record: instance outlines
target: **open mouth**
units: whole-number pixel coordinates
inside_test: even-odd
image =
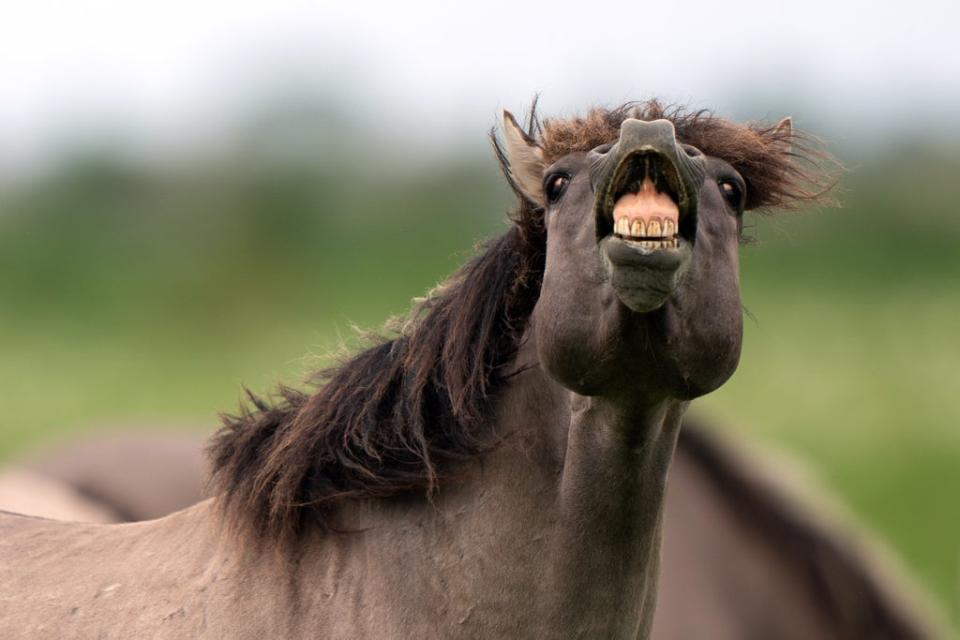
[[[695,234],[695,222],[689,212],[689,199],[675,166],[662,155],[653,150],[643,150],[630,155],[620,162],[609,185],[598,222],[601,238],[611,234],[624,241],[629,246],[649,251],[677,248],[682,240],[692,241]]]
[[[646,313],[661,308],[677,290],[692,264],[697,227],[697,209],[699,189],[705,178],[705,159],[700,153],[677,144],[673,125],[666,120],[644,121],[628,118],[622,123],[619,141],[604,150],[598,148],[590,152],[590,173],[595,192],[595,226],[599,253],[609,283],[622,303],[633,312]]]

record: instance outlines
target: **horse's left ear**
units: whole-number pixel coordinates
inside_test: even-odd
[[[776,145],[780,148],[781,152],[788,154],[791,152],[792,148],[793,129],[792,118],[788,116],[779,121],[770,131],[771,138]]]
[[[503,150],[506,162],[504,170],[511,185],[520,195],[539,207],[544,206],[545,202],[542,183],[545,164],[543,148],[523,130],[509,111],[503,110],[503,135],[505,148]]]

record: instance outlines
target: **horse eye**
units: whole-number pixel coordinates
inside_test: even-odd
[[[544,191],[548,203],[552,204],[556,202],[563,194],[570,181],[570,176],[563,174],[555,174],[548,177],[545,183]]]
[[[743,194],[740,186],[735,182],[731,180],[721,180],[718,184],[721,192],[728,204],[735,210],[739,211],[743,203]]]

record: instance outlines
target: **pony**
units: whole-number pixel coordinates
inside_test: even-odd
[[[829,184],[827,156],[785,120],[775,125],[739,125],[704,112],[689,112],[652,102],[592,110],[585,117],[542,121],[532,113],[524,130],[508,112],[493,146],[518,203],[509,230],[483,247],[451,280],[432,292],[391,335],[316,377],[313,391],[281,388],[277,401],[251,396],[248,408],[227,419],[210,446],[213,499],[159,520],[125,525],[82,525],[9,515],[0,517],[0,624],[5,637],[180,637],[477,638],[649,638],[653,627],[667,479],[683,415],[692,400],[721,386],[736,370],[742,338],[738,253],[745,210],[823,200]]]

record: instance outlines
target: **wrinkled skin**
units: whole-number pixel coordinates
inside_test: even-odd
[[[680,423],[689,400],[716,388],[732,374],[739,356],[741,329],[737,271],[738,213],[719,192],[718,180],[739,178],[720,160],[702,158],[705,178],[696,186],[696,228],[689,227],[689,258],[674,261],[677,276],[662,304],[640,314],[633,308],[651,305],[651,298],[617,288],[612,282],[664,278],[642,253],[609,267],[604,260],[608,239],[602,234],[587,154],[577,152],[554,163],[571,176],[563,196],[546,206],[547,262],[542,292],[516,363],[523,369],[501,392],[495,418],[499,431],[516,434],[477,465],[471,465],[431,503],[418,499],[354,503],[343,508],[342,523],[353,535],[307,535],[293,557],[281,562],[275,554],[238,553],[218,527],[208,502],[161,520],[117,527],[61,523],[0,515],[0,628],[8,639],[58,634],[61,638],[304,638],[630,638],[649,638],[655,604],[665,483]],[[551,169],[526,162],[522,185],[551,176]]]

